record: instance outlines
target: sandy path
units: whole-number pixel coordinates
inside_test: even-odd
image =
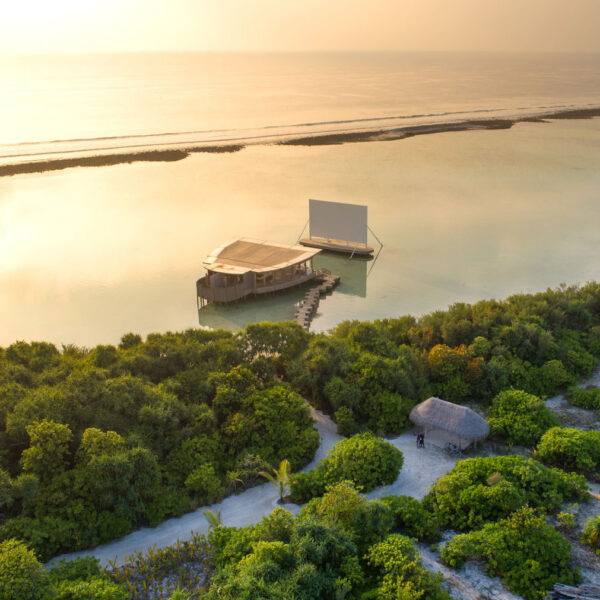
[[[440,562],[439,555],[432,552],[423,543],[416,544],[422,557],[423,566],[430,571],[441,573],[444,579],[442,587],[448,591],[455,600],[522,600],[521,596],[516,595],[509,591],[498,577],[491,577],[484,572],[482,566],[472,561],[466,562],[460,570],[454,570]]]
[[[568,401],[562,393],[546,400],[546,406],[557,415],[561,426],[566,427],[573,427],[585,430],[600,430],[600,413],[572,405]],[[600,387],[600,364],[595,370],[589,379],[583,381],[578,384],[579,387],[593,386]]]
[[[420,499],[427,493],[429,487],[439,478],[455,466],[458,457],[451,457],[444,450],[431,445],[426,445],[425,449],[417,449],[415,435],[410,431],[406,431],[396,438],[387,440],[402,452],[404,456],[404,464],[397,480],[391,485],[378,488],[367,494],[368,499],[375,499],[389,494],[410,496]]]
[[[251,488],[238,495],[229,496],[220,502],[209,506],[203,506],[181,517],[167,520],[154,528],[143,528],[114,541],[99,546],[91,550],[63,555],[55,558],[51,562],[64,558],[69,560],[81,556],[93,555],[99,559],[104,566],[108,560],[116,559],[120,564],[125,557],[136,552],[144,551],[150,546],[164,547],[175,543],[177,539],[184,540],[189,538],[192,531],[199,533],[207,533],[208,526],[202,511],[209,509],[221,512],[222,522],[228,526],[242,527],[258,522],[264,516],[271,513],[277,505],[278,493],[272,484],[267,483]],[[329,451],[334,444],[342,438],[336,432],[336,425],[326,415],[311,409],[312,416],[315,420],[315,425],[320,434],[321,442],[313,460],[303,470],[311,470]],[[289,504],[284,507],[294,513],[299,512],[300,506]]]
[[[223,523],[229,526],[243,527],[257,522],[277,507],[278,493],[272,484],[266,483],[232,496],[218,503],[200,508],[179,518],[170,519],[153,528],[143,528],[133,532],[124,537],[91,550],[68,554],[55,558],[51,563],[62,558],[71,559],[81,556],[94,555],[104,564],[111,558],[121,563],[127,555],[145,550],[150,546],[164,547],[190,537],[191,532],[206,533],[207,523],[202,513],[208,508],[216,512],[220,510]],[[425,495],[429,487],[456,464],[457,458],[449,456],[441,449],[431,446],[421,449],[416,448],[414,435],[410,430],[389,441],[404,453],[404,465],[397,480],[391,485],[378,488],[366,495],[370,500],[390,494],[407,495],[420,499]],[[321,442],[313,460],[305,467],[305,471],[312,470],[319,461],[325,457],[334,444],[342,438],[336,433],[336,424],[327,416],[311,407],[311,411]],[[567,403],[562,395],[547,400],[547,405],[555,411]],[[580,385],[600,385],[600,367],[591,377]],[[285,508],[296,515],[300,511],[300,506],[288,503]]]
[[[201,507],[196,510],[181,517],[167,520],[154,528],[143,528],[133,532],[124,537],[91,550],[68,554],[57,557],[51,563],[64,558],[69,560],[81,556],[95,555],[105,565],[108,561],[116,558],[119,563],[123,562],[126,556],[140,551],[144,551],[150,546],[164,547],[175,543],[177,539],[184,540],[189,538],[192,531],[199,533],[207,533],[207,523],[202,513],[208,508],[214,511],[221,511],[222,522],[228,526],[243,527],[257,522],[277,507],[278,493],[274,486],[269,483],[249,489],[238,495],[233,495],[216,504]],[[407,432],[389,441],[404,453],[404,465],[398,478],[394,484],[376,489],[367,495],[370,500],[388,494],[404,494],[419,498],[425,494],[430,485],[454,466],[457,461],[441,450],[433,447],[416,450],[414,434]],[[322,441],[313,460],[305,467],[305,471],[312,470],[319,461],[325,457],[334,444],[342,438],[336,433],[336,426],[330,418],[319,411],[310,408]],[[285,508],[296,515],[300,511],[300,506],[288,503]]]

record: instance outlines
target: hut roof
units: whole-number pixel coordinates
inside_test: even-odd
[[[292,266],[310,259],[321,251],[320,250],[297,245],[287,245],[246,238],[243,238],[229,242],[213,251],[203,262],[204,266],[211,271],[233,274],[242,275],[250,271],[259,272],[268,272]]]
[[[417,425],[428,428],[442,430],[466,439],[479,440],[486,438],[489,433],[489,425],[482,417],[469,408],[446,401],[436,397],[431,397],[413,408],[409,416],[410,420]]]

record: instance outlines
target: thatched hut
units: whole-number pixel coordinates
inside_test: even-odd
[[[431,397],[413,408],[409,416],[410,420],[415,424],[418,433],[425,433],[425,441],[444,448],[448,443],[452,443],[462,449],[466,448],[472,443],[486,438],[489,434],[489,426],[483,418],[469,408],[446,401],[436,397]]]

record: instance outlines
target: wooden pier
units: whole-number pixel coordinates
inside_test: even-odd
[[[333,290],[333,288],[340,282],[340,277],[333,275],[325,269],[320,269],[316,271],[315,281],[319,284],[307,291],[294,316],[294,321],[300,324],[304,329],[308,331],[313,317],[319,304],[320,298]]]

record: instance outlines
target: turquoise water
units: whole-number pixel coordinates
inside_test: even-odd
[[[600,119],[517,124],[512,130],[445,133],[396,141],[321,147],[254,146],[230,155],[194,155],[181,162],[78,169],[0,179],[0,309],[4,316],[0,342],[2,346],[22,338],[88,345],[117,342],[123,333],[177,330],[198,325],[235,328],[253,320],[290,318],[302,291],[225,308],[210,306],[197,313],[194,282],[202,273],[201,260],[212,249],[239,235],[293,244],[306,221],[308,197],[368,204],[370,225],[385,245],[376,262],[355,262],[331,255],[321,257],[326,267],[343,278],[340,287],[320,304],[312,329],[324,331],[344,319],[366,319],[428,312],[457,301],[471,301],[599,278],[600,206]]]

